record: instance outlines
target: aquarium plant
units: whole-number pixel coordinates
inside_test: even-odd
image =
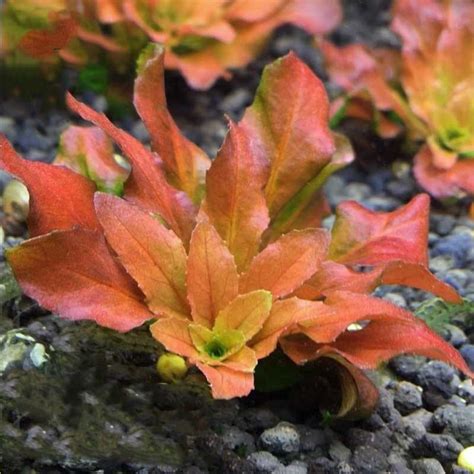
[[[31,193],[28,223],[31,238],[6,253],[8,260],[23,291],[51,311],[71,320],[86,319],[124,333],[151,320],[150,333],[170,352],[185,358],[189,366],[196,366],[208,380],[215,398],[246,396],[254,387],[254,371],[260,360],[269,358],[278,346],[297,365],[328,360],[344,394],[336,416],[364,416],[374,407],[378,391],[361,369],[369,369],[400,353],[414,353],[449,362],[469,376],[474,376],[458,352],[409,311],[370,295],[379,284],[402,284],[429,291],[454,304],[463,301],[452,287],[436,278],[428,269],[427,249],[429,196],[420,195],[394,212],[375,213],[352,201],[339,205],[331,232],[319,227],[325,205],[319,190],[326,177],[353,158],[347,143],[329,129],[329,104],[322,82],[292,53],[266,67],[254,100],[239,123],[230,122],[226,139],[212,163],[202,150],[182,135],[167,109],[164,91],[164,50],[153,47],[141,58],[134,94],[135,107],[151,134],[151,150],[103,116],[69,94],[66,100],[71,110],[98,128],[72,129],[62,137],[60,154],[67,157],[53,165],[21,159],[4,137],[0,143],[0,167],[23,181]],[[131,168],[125,177],[123,165],[113,166],[108,139],[116,144]]]
[[[325,40],[318,41],[325,59],[330,78],[345,91],[345,96],[338,99],[333,105],[333,118],[335,123],[346,115],[372,121],[377,132],[384,137],[394,137],[405,129],[409,139],[420,142],[421,146],[414,159],[413,171],[420,185],[436,198],[443,198],[474,195],[474,62],[472,52],[474,41],[474,3],[454,0],[443,2],[436,0],[395,0],[393,7],[392,29],[399,35],[402,45],[401,52],[382,48],[374,49],[358,44],[339,47]]]
[[[266,0],[262,2],[242,0],[124,0],[119,2],[112,0],[83,0],[72,2],[65,0],[19,2],[8,0],[4,6],[3,17],[4,55],[15,54],[17,46],[28,55],[46,62],[62,60],[75,65],[82,65],[98,60],[98,49],[106,50],[117,66],[123,65],[123,56],[134,55],[140,45],[144,46],[148,40],[162,45],[167,49],[166,67],[179,70],[192,88],[207,89],[220,77],[230,78],[229,69],[245,66],[259,54],[276,28],[289,23],[300,27],[312,34],[324,34],[334,28],[341,20],[342,12],[339,0]],[[108,33],[104,33],[106,25]]]

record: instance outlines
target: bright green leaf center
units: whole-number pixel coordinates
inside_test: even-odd
[[[210,357],[217,360],[222,358],[228,351],[228,349],[224,344],[223,342],[218,339],[213,339],[205,345],[204,350]]]

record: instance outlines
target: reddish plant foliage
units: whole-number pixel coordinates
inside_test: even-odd
[[[30,228],[35,237],[8,252],[7,257],[24,292],[49,309],[69,319],[84,318],[123,332],[152,319],[151,332],[169,351],[179,353],[204,373],[217,399],[247,395],[254,386],[253,372],[259,360],[270,355],[280,341],[282,349],[298,364],[324,357],[340,367],[345,398],[339,416],[363,415],[375,405],[377,391],[360,369],[371,367],[399,353],[412,352],[447,361],[472,376],[461,356],[414,315],[369,294],[379,284],[405,284],[433,292],[451,302],[461,300],[452,287],[436,279],[428,270],[427,249],[429,198],[423,194],[395,212],[383,213],[369,211],[353,201],[339,205],[332,233],[318,227],[322,204],[320,188],[326,177],[353,157],[345,142],[328,129],[329,108],[325,91],[317,77],[293,53],[266,67],[254,101],[238,124],[230,123],[225,141],[212,165],[204,152],[183,136],[167,110],[163,89],[163,51],[158,48],[143,59],[135,89],[135,104],[152,137],[151,151],[96,111],[68,95],[69,108],[101,129],[72,127],[62,137],[59,161],[50,166],[21,159],[4,138],[0,141],[1,167],[25,182],[31,193]],[[109,138],[119,147],[131,167],[129,177],[113,158]],[[119,196],[113,196],[115,179],[125,180]],[[42,179],[31,179],[41,173]]]
[[[64,0],[27,0],[23,2],[7,0],[3,9],[3,54],[13,54],[19,37],[19,46],[26,54],[43,61],[54,61],[55,56],[76,65],[83,65],[97,56],[94,46],[98,46],[108,52],[112,60],[118,64],[125,62],[149,41],[163,45],[167,49],[166,67],[179,70],[192,88],[207,89],[220,77],[230,78],[229,69],[243,67],[255,58],[263,48],[271,34],[278,26],[291,23],[313,34],[325,34],[341,21],[342,11],[339,0],[267,0],[263,1],[235,0]],[[101,24],[110,25],[111,32],[107,35],[102,32]],[[44,23],[47,28],[30,30],[37,27],[38,23]]]
[[[398,0],[394,2],[392,28],[402,39],[402,51],[384,50],[373,50],[361,45],[352,45],[339,48],[324,40],[319,41],[331,79],[347,93],[346,98],[337,100],[333,105],[333,114],[352,116],[375,122],[376,131],[383,137],[394,137],[405,127],[409,138],[425,142],[414,159],[414,173],[420,184],[435,197],[441,198],[474,194],[474,62],[471,57],[474,44],[474,3],[461,0],[442,1],[438,0]]]

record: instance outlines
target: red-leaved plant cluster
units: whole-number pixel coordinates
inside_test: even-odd
[[[337,99],[333,105],[333,113],[338,117],[349,116],[374,122],[377,132],[384,137],[394,137],[405,128],[409,138],[423,143],[414,160],[414,173],[421,186],[437,198],[456,197],[466,195],[474,196],[474,55],[474,2],[462,0],[395,0],[393,7],[392,29],[401,37],[402,50],[374,49],[358,44],[338,47],[325,40],[317,41],[325,58],[330,78],[346,92],[346,97]]]
[[[62,138],[58,161],[52,165],[28,161],[18,156],[4,137],[0,143],[0,167],[22,180],[30,191],[29,239],[6,254],[23,291],[46,308],[68,319],[88,319],[119,331],[128,331],[152,319],[151,334],[169,351],[183,356],[206,376],[217,399],[247,395],[254,387],[254,370],[259,360],[271,354],[278,345],[297,365],[327,357],[341,368],[341,385],[352,394],[337,415],[367,414],[377,400],[377,390],[360,369],[369,369],[398,354],[410,352],[446,361],[473,377],[460,354],[411,313],[388,302],[369,295],[379,284],[402,284],[429,291],[453,303],[461,300],[453,288],[437,279],[428,269],[427,248],[429,198],[422,194],[397,211],[376,214],[351,201],[339,205],[331,233],[318,226],[325,207],[319,191],[326,177],[353,158],[347,144],[328,129],[329,105],[322,82],[292,53],[266,67],[254,101],[239,123],[230,122],[228,134],[214,161],[182,135],[166,108],[163,79],[164,59],[162,49],[153,49],[142,59],[135,85],[134,104],[151,135],[151,151],[104,116],[68,95],[68,107],[96,127],[69,129]],[[129,162],[130,171],[113,160],[112,139]]]
[[[293,24],[312,34],[326,34],[341,21],[342,11],[339,0],[268,0],[260,1],[238,0],[35,0],[7,0],[3,10],[3,44],[0,48],[0,55],[14,52],[18,46],[29,55],[43,61],[56,61],[58,57],[71,64],[81,66],[97,58],[97,48],[107,51],[114,63],[123,65],[123,59],[148,40],[164,46],[167,51],[165,67],[180,71],[192,88],[207,89],[220,77],[230,78],[229,69],[244,67],[258,55],[275,29],[284,24]],[[27,26],[43,22],[48,27],[34,28]],[[103,30],[104,25],[109,26],[107,35]]]

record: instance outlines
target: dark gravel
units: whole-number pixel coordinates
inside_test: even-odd
[[[461,448],[474,444],[474,390],[471,383],[463,380],[458,371],[443,363],[407,356],[397,357],[376,377],[382,393],[378,410],[362,422],[324,424],[315,408],[312,414],[288,401],[288,393],[255,394],[243,400],[213,401],[197,384],[167,385],[159,382],[154,366],[157,348],[144,330],[123,337],[85,322],[71,323],[44,312],[26,297],[4,302],[0,322],[0,351],[5,346],[7,333],[22,355],[0,375],[0,469],[2,473],[27,472],[55,473],[72,472],[141,473],[266,473],[289,474],[350,473],[419,473],[466,472],[454,464]],[[224,112],[237,119],[252,99],[263,64],[292,48],[324,78],[319,55],[311,46],[309,36],[290,28],[282,28],[265,54],[245,71],[238,72],[230,83],[221,81],[209,92],[189,91],[180,77],[169,73],[167,86],[170,107],[186,134],[214,155],[225,133]],[[350,123],[345,129],[354,139],[362,161],[331,178],[326,188],[332,206],[346,199],[354,199],[375,210],[393,210],[419,191],[409,173],[395,175],[387,163],[400,154],[400,143],[377,140],[361,123]],[[474,299],[474,222],[463,216],[461,208],[447,211],[435,204],[431,219],[430,247],[431,269],[441,278],[456,287],[463,296]],[[23,155],[33,160],[52,161],[59,134],[73,118],[60,108],[48,107],[40,100],[23,101],[10,97],[0,103],[0,129]],[[377,45],[396,45],[396,40],[386,27],[388,2],[384,0],[357,1],[345,1],[347,20],[333,36],[340,44],[361,40]],[[474,315],[465,315],[443,329],[443,336],[458,348],[472,368],[474,363]],[[394,286],[378,289],[376,294],[413,311],[430,296],[422,292]],[[149,140],[146,131],[132,114],[118,121],[142,141]],[[103,97],[87,93],[84,98],[98,109],[108,109]],[[5,246],[15,245],[16,240],[8,236]],[[0,296],[8,291],[0,285]]]

